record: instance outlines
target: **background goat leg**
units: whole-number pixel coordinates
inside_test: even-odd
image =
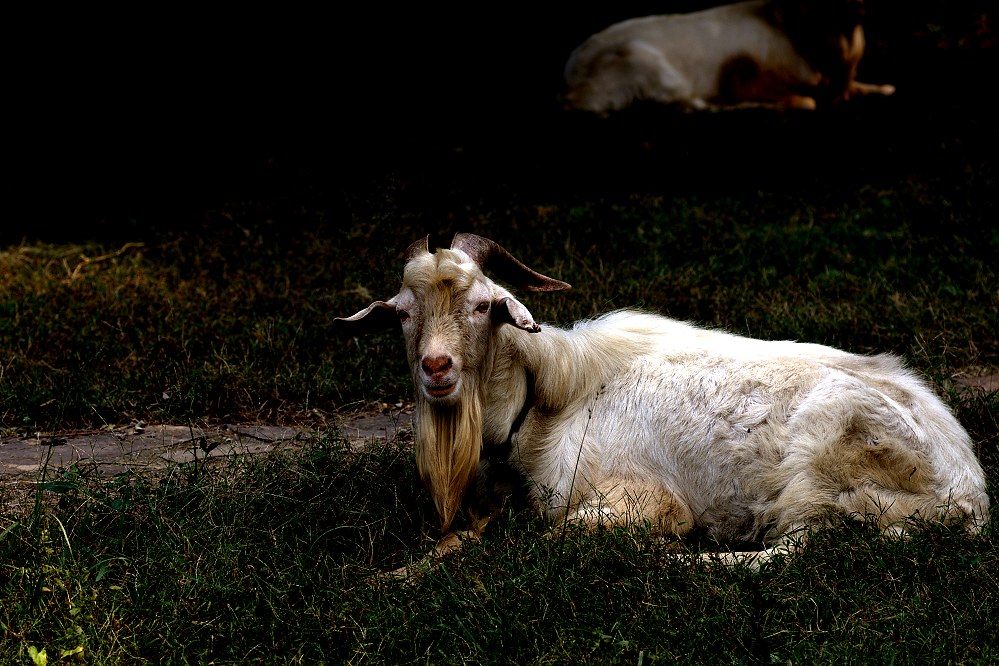
[[[871,84],[859,82],[854,80],[850,82],[847,92],[847,96],[862,95],[879,95],[888,96],[894,94],[896,89],[893,85],[887,84]]]

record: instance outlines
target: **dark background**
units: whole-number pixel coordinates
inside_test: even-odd
[[[345,191],[390,176],[415,182],[428,202],[440,197],[499,196],[511,191],[544,197],[607,189],[819,188],[910,176],[914,172],[988,168],[996,152],[994,1],[867,0],[867,49],[859,79],[898,86],[892,99],[865,99],[816,113],[747,112],[686,116],[660,109],[642,109],[604,121],[564,114],[557,103],[562,67],[571,50],[593,32],[626,17],[703,8],[718,3],[689,1],[625,2],[594,8],[568,3],[445,4],[423,7],[368,4],[342,9],[242,9],[228,13],[162,7],[126,13],[77,8],[11,22],[13,59],[9,64],[8,186],[12,203],[0,228],[0,241],[128,239],[159,229],[195,224],[199,210],[229,198],[278,196],[290,189]]]

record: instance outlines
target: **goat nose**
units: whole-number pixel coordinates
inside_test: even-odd
[[[452,367],[452,360],[450,356],[442,355],[433,357],[424,357],[421,363],[422,368],[426,375],[432,377],[445,374]]]

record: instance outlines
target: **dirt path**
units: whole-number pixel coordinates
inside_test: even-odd
[[[106,476],[113,476],[127,471],[158,470],[180,463],[231,456],[265,454],[279,449],[299,446],[317,433],[297,428],[260,425],[234,425],[211,429],[172,425],[139,425],[126,428],[0,438],[0,479],[6,481],[37,481],[43,464],[51,470],[68,467],[75,463],[92,463]],[[395,409],[384,413],[359,415],[346,418],[338,424],[341,431],[352,445],[359,446],[378,440],[390,439],[411,428],[412,413],[405,409]]]

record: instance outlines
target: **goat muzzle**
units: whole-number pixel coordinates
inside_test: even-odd
[[[452,358],[446,355],[441,355],[430,357],[424,357],[421,362],[421,366],[424,376],[423,386],[427,396],[431,398],[445,398],[451,395],[456,391],[458,383],[457,377],[452,376],[452,371],[454,366]]]
[[[446,375],[448,371],[452,368],[453,364],[451,357],[443,355],[432,357],[424,357],[421,362],[421,366],[425,374],[432,380],[441,378]]]

